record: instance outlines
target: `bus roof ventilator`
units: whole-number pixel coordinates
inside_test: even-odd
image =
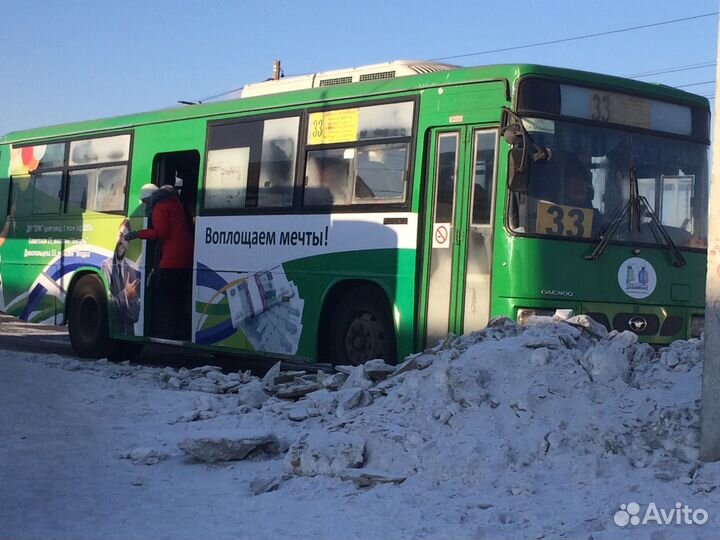
[[[397,60],[378,64],[320,72],[316,73],[282,78],[255,83],[246,84],[241,91],[230,94],[228,99],[253,97],[297,90],[331,86],[386,79],[391,79],[399,77],[452,70],[459,67],[454,65],[429,61],[407,60]]]

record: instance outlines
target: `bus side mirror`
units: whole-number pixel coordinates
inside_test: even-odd
[[[518,192],[527,192],[529,184],[529,169],[531,160],[524,156],[524,149],[515,145],[510,151],[509,155],[508,168],[509,171],[508,186],[511,191]]]
[[[522,126],[519,124],[511,124],[508,126],[506,126],[500,130],[500,134],[507,143],[512,146],[517,146],[522,144],[525,139],[525,135]]]
[[[511,124],[502,128],[501,133],[502,136],[506,141],[509,145],[514,146],[521,145],[524,140],[524,134],[522,126],[516,123],[515,124]]]
[[[525,153],[526,141],[525,132],[522,126],[518,123],[514,123],[506,126],[501,129],[501,135],[511,147],[508,166],[509,173],[508,186],[511,191],[524,192],[528,190],[529,177],[528,170],[530,163],[529,156]]]

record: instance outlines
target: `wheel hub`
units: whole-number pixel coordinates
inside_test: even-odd
[[[83,330],[83,334],[90,336],[94,336],[97,332],[99,327],[99,307],[95,299],[89,296],[82,299],[79,308],[79,318],[81,322]]]
[[[348,328],[345,341],[347,356],[350,361],[355,365],[360,364],[375,357],[382,349],[382,343],[383,339],[381,326],[377,318],[370,313],[365,312],[355,317]]]

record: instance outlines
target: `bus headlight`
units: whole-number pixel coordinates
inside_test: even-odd
[[[704,315],[692,315],[690,322],[690,336],[693,338],[699,337],[702,332],[703,332],[704,328]]]
[[[527,324],[530,317],[535,316],[547,316],[552,317],[555,313],[556,309],[532,308],[518,308],[517,313],[517,320],[518,324],[523,325]]]

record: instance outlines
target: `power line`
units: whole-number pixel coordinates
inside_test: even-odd
[[[431,61],[446,60],[464,57],[494,53],[559,43],[579,40],[648,28],[714,16],[720,12],[715,12],[643,25],[618,29],[609,31],[549,41],[497,49],[429,59]],[[639,78],[649,76],[695,69],[714,66],[716,62],[705,62],[707,63],[691,64],[668,68],[649,72],[627,75],[626,78]],[[217,94],[201,98],[197,102],[202,103],[242,90],[243,86]],[[683,86],[676,86],[680,88]]]
[[[638,78],[662,74],[679,72],[702,68],[715,66],[717,62],[707,62],[705,63],[691,64],[661,69],[654,71],[639,73],[628,75],[625,77],[632,78]]]
[[[682,88],[701,85],[715,83],[716,81],[714,80],[710,80],[712,81],[707,81],[692,83],[690,83],[682,85],[674,85],[675,88]]]
[[[626,32],[655,27],[709,17],[717,15],[717,11],[709,13],[648,24],[630,27],[572,37],[508,47],[469,53],[448,56],[431,59],[433,61],[454,59],[488,54],[541,46],[580,40],[609,35]]]
[[[221,93],[205,97],[198,100],[199,103],[203,103],[210,100],[221,97],[228,94],[242,90],[243,90],[244,87],[240,87],[238,88],[232,89]]]

